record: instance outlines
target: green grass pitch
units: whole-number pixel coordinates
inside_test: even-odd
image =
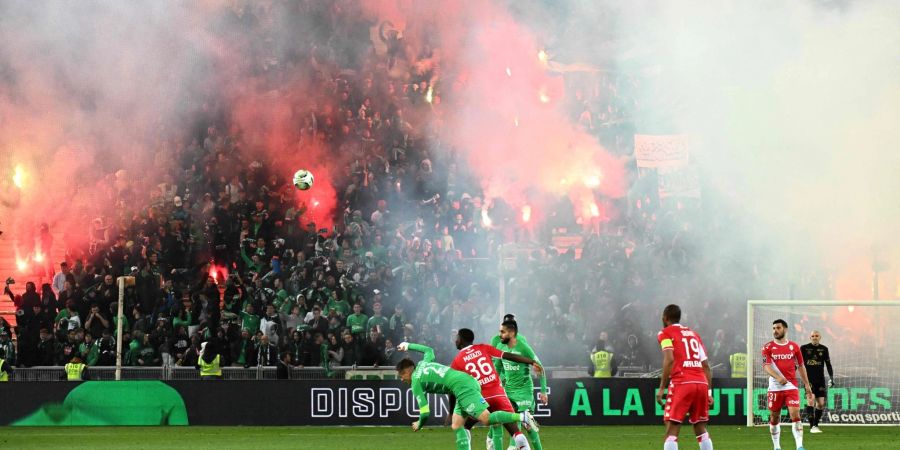
[[[14,449],[33,448],[150,449],[174,449],[239,448],[254,449],[271,448],[286,449],[295,448],[333,450],[374,449],[455,449],[455,438],[448,427],[430,426],[417,433],[403,427],[197,427],[3,427],[0,431],[0,448]],[[662,449],[663,429],[659,426],[541,427],[543,447],[548,450],[601,449]],[[862,449],[895,448],[898,431],[895,427],[826,427],[823,434],[804,433],[805,449]],[[716,449],[772,450],[767,428],[761,427],[753,428],[726,426],[711,426],[710,431]],[[690,430],[683,430],[679,443],[681,449],[698,449]],[[485,428],[476,428],[473,434],[473,450],[485,448]],[[794,450],[794,441],[788,428],[782,428],[782,449]]]

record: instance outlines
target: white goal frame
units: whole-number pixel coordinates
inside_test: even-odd
[[[854,301],[832,300],[747,300],[747,323],[746,350],[748,359],[745,398],[745,403],[747,422],[748,427],[758,426],[753,424],[754,416],[754,403],[755,397],[753,393],[754,370],[759,370],[753,362],[757,349],[753,348],[753,327],[754,307],[759,306],[830,306],[834,307],[847,306],[887,306],[900,307],[900,301],[878,300],[860,300]],[[830,424],[830,426],[836,425],[845,426],[878,426],[880,425],[846,424]],[[882,424],[886,426],[898,426],[895,424]]]

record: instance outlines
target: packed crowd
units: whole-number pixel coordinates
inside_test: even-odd
[[[247,157],[245,137],[229,123],[227,102],[205,110],[188,138],[157,143],[178,166],[156,184],[122,178],[112,180],[107,201],[117,205],[118,215],[91,221],[88,245],[70,249],[50,284],[7,284],[5,293],[17,304],[17,330],[0,322],[0,356],[20,367],[62,365],[78,354],[88,365],[114,365],[119,294],[116,278],[125,274],[136,277],[124,294],[124,363],[131,366],[196,365],[202,341],[215,339],[222,344],[222,366],[274,366],[279,362],[305,367],[392,365],[402,357],[393,348],[401,341],[419,342],[435,348],[441,361],[451,360],[454,329],[475,328],[477,341],[489,341],[500,321],[500,283],[506,283],[507,311],[517,314],[521,329],[547,365],[586,366],[590,349],[603,344],[620,356],[619,364],[649,369],[659,364],[654,342],[662,304],[701,298],[707,303],[697,319],[735,316],[723,298],[747,298],[751,283],[725,282],[729,275],[747,270],[697,253],[691,244],[701,237],[725,232],[729,224],[722,216],[700,221],[699,203],[658,201],[653,187],[633,169],[630,195],[610,202],[621,213],[585,239],[580,259],[572,248],[559,251],[548,244],[558,223],[548,224],[538,243],[524,242],[500,277],[498,246],[514,237],[515,220],[487,226],[482,214],[485,198],[453,151],[434,151],[430,120],[441,86],[431,86],[433,71],[418,61],[430,58],[430,51],[411,52],[396,33],[382,33],[389,51],[381,54],[357,45],[324,45],[306,55],[273,55],[267,68],[271,80],[285,79],[276,73],[305,70],[315,84],[310,108],[296,111],[297,143],[326,146],[340,164],[330,175],[339,197],[334,211],[316,221],[311,206],[300,202],[291,181],[273,169],[278,162]],[[572,89],[570,104],[581,124],[621,155],[629,155],[632,130],[623,111],[636,106],[617,91],[620,81],[601,75],[591,96]],[[315,33],[330,43],[355,39],[351,27],[326,26]],[[257,45],[264,46],[266,21],[247,10],[234,19],[259,32]],[[722,285],[695,282],[709,279],[709,271],[719,275]],[[736,345],[731,332],[721,342]],[[703,324],[726,323],[718,320],[693,320]],[[572,216],[567,231],[577,230]],[[326,8],[320,14],[341,14]]]

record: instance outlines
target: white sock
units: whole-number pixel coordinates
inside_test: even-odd
[[[696,437],[698,441],[701,450],[713,450],[713,445],[708,432]]]
[[[667,436],[666,440],[665,441],[663,449],[666,450],[676,450],[678,449],[677,438],[676,436]]]
[[[522,432],[516,434],[513,438],[515,445],[516,450],[530,450],[530,445],[527,438]]]
[[[770,432],[772,441],[775,449],[780,449],[780,425],[777,424],[773,425],[770,424]]]
[[[797,421],[792,423],[792,433],[794,437],[796,446],[798,449],[803,446],[803,427],[802,422]]]

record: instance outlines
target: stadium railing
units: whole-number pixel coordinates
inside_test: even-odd
[[[327,370],[321,367],[290,368],[289,380],[322,380],[335,379],[358,380],[396,380],[396,373],[392,368],[367,366],[337,366]],[[200,380],[199,370],[192,367],[172,366],[157,366],[153,367],[122,367],[122,380]],[[17,368],[10,374],[10,381],[17,382],[46,381],[66,381],[65,369],[61,366],[37,366],[26,368]],[[246,367],[222,367],[223,380],[273,380],[277,378],[277,368],[270,366]],[[587,367],[547,367],[548,378],[582,378],[588,376]],[[115,381],[115,367],[96,366],[87,368],[87,379],[97,381]],[[633,376],[642,377],[646,375],[640,374]]]

